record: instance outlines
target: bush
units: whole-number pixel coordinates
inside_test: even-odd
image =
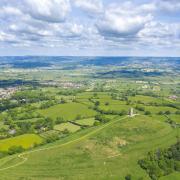
[[[140,111],[145,111],[145,108],[141,106],[136,106],[136,109]]]
[[[158,114],[159,115],[163,115],[164,114],[163,111],[159,111]]]
[[[165,111],[166,116],[167,115],[170,115],[172,113],[169,111]]]
[[[94,126],[97,126],[101,124],[99,121],[95,121],[94,124]]]
[[[8,154],[11,155],[18,153],[20,153],[24,151],[25,149],[21,146],[13,146],[8,149]]]
[[[132,179],[130,174],[129,174],[125,176],[125,180],[131,180]]]
[[[56,141],[59,139],[59,136],[55,134],[51,135],[47,137],[46,138],[46,142],[49,143]]]
[[[149,111],[145,111],[145,115],[151,115],[151,112]]]

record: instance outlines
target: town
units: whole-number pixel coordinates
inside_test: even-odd
[[[0,99],[5,99],[9,98],[15,93],[19,90],[20,90],[20,87],[9,87],[7,88],[0,88]]]

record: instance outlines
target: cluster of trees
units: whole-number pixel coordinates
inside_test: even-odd
[[[172,113],[168,110],[166,111],[160,111],[159,110],[158,115],[170,115]]]
[[[146,171],[153,180],[156,180],[162,176],[165,176],[172,173],[173,171],[177,171],[180,172],[180,142],[178,139],[178,142],[174,145],[167,149],[159,149],[154,152],[149,152],[146,158],[143,159],[138,161],[138,162],[141,167],[142,168],[146,170]]]
[[[5,110],[13,108],[21,106],[20,105],[20,103],[18,101],[9,99],[2,99],[0,102],[0,112],[5,111]]]
[[[48,101],[41,104],[40,109],[46,109],[52,106],[58,104],[56,103],[58,102],[54,101],[50,100],[52,101]]]
[[[39,133],[43,131],[45,131],[52,130],[54,125],[54,121],[50,118],[41,118],[34,122],[26,121],[26,122],[24,121],[20,122],[19,120],[18,122],[12,121],[8,121],[8,123],[7,123],[9,126],[9,130],[5,130],[3,133],[7,135],[7,137],[21,135],[21,134],[30,133]],[[15,133],[11,134],[10,135],[8,131],[10,131],[10,130],[14,130]]]
[[[14,99],[21,102],[28,103],[33,103],[41,101],[50,100],[54,99],[56,98],[49,95],[46,94],[48,93],[44,93],[40,91],[24,90],[26,91],[22,91],[18,92],[12,96],[12,99]]]
[[[5,123],[6,121],[8,122],[10,120],[15,120],[13,121],[20,120],[24,120],[36,118],[42,118],[43,116],[39,113],[35,111],[37,109],[29,106],[30,108],[13,109],[8,110],[8,115],[5,117],[4,118]]]
[[[59,138],[59,134],[52,134],[46,137],[46,143],[51,143],[56,141],[59,140],[60,136]]]
[[[2,158],[8,155],[12,155],[18,153],[20,153],[26,150],[21,146],[14,146],[10,147],[7,151],[0,151],[0,158]]]
[[[120,115],[121,116],[126,115],[129,113],[125,110],[118,111],[112,110],[108,110],[100,109],[97,107],[96,107],[93,109],[102,114],[109,115]]]
[[[71,90],[69,89],[65,89],[67,90],[62,90],[58,92],[58,95],[71,96],[75,96],[79,93],[83,92],[83,91],[79,89],[75,89]]]
[[[102,123],[106,123],[110,121],[110,119],[101,114],[99,114],[95,116],[95,120],[96,120]]]

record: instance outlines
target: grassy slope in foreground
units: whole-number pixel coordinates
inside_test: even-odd
[[[124,180],[124,178],[127,174],[131,174],[134,180],[138,180],[138,178],[142,177],[147,180],[149,179],[145,171],[141,169],[137,163],[139,159],[146,155],[148,151],[161,147],[167,147],[171,144],[175,143],[176,139],[176,131],[167,124],[144,116],[138,116],[134,118],[122,120],[110,125],[94,134],[75,143],[71,143],[66,146],[48,150],[37,152],[27,155],[28,159],[25,163],[17,167],[8,170],[2,171],[0,177],[5,180],[25,178],[41,180],[48,179],[46,180],[65,179],[75,180],[80,179],[102,179]],[[17,162],[16,158],[9,163]]]
[[[12,146],[21,146],[26,149],[31,147],[35,144],[40,144],[42,142],[42,138],[37,135],[33,134],[24,134],[26,135],[22,135],[15,137],[2,140],[0,140],[0,150],[2,151],[6,151]]]

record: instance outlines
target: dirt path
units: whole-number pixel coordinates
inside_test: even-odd
[[[91,132],[81,137],[71,141],[67,142],[63,144],[58,145],[50,147],[44,148],[39,149],[30,151],[29,152],[25,152],[21,154],[20,153],[17,157],[21,159],[22,161],[14,165],[8,167],[2,168],[0,168],[0,171],[2,171],[10,169],[21,165],[25,163],[28,159],[28,158],[23,156],[31,154],[33,153],[47,150],[54,149],[66,146],[80,141],[87,138],[88,137],[94,134],[111,125],[115,123],[124,119],[130,118],[127,116],[122,118],[121,118],[110,122]],[[118,156],[117,154],[116,156],[108,157],[110,158]],[[6,164],[8,162],[7,160]]]

